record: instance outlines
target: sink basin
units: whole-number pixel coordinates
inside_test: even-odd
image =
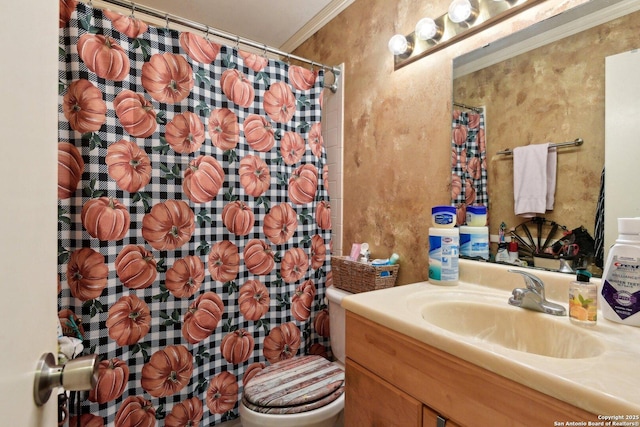
[[[604,352],[604,346],[588,331],[570,324],[567,317],[558,317],[514,307],[508,305],[506,300],[496,299],[492,301],[486,298],[482,301],[440,299],[420,305],[421,316],[426,321],[435,326],[476,342],[494,344],[510,349],[554,358],[569,359],[581,359],[599,356]]]

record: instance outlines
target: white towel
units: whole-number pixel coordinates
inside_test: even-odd
[[[553,209],[555,195],[557,160],[557,153],[555,148],[550,149],[548,143],[544,144],[537,144],[515,148],[513,152],[514,174],[514,206],[515,214],[527,217],[532,217]]]
[[[546,210],[553,210],[554,206],[555,198],[556,185],[557,163],[557,151],[555,147],[548,148],[547,161],[547,183],[546,206]]]

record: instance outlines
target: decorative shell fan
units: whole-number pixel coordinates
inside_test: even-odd
[[[548,220],[542,217],[535,217],[518,225],[511,232],[512,239],[518,242],[518,246],[519,256],[521,260],[525,261],[530,265],[535,265],[534,261],[534,257],[550,258],[556,258],[551,249],[554,244],[563,237],[568,230],[565,226],[559,224],[554,221]]]

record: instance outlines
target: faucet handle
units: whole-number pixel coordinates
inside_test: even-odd
[[[536,276],[528,272],[523,271],[519,270],[509,269],[508,272],[522,275],[525,281],[527,288],[539,294],[544,301],[545,297],[544,284],[542,280]]]

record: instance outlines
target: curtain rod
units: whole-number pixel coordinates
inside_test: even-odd
[[[551,143],[549,144],[549,148],[559,147],[574,146],[579,146],[583,145],[584,142],[582,138],[578,138],[573,141],[564,142],[558,143]],[[510,149],[504,149],[506,150],[498,151],[496,154],[512,155],[514,150]]]
[[[295,60],[309,64],[313,67],[317,66],[330,71],[334,76],[334,82],[329,87],[334,93],[337,88],[337,81],[342,69],[338,67],[330,66],[301,57],[252,40],[241,37],[237,35],[213,28],[203,24],[180,17],[129,1],[117,0],[101,0],[102,2],[115,5],[121,7],[131,9],[133,14],[136,10],[152,17],[165,20],[167,23],[172,22],[187,27],[240,44],[246,45],[265,52]],[[91,6],[91,0],[87,1]]]
[[[470,106],[460,103],[454,101],[453,104],[453,105],[473,111],[477,113],[481,113],[483,110],[483,108],[482,107],[478,107]]]

